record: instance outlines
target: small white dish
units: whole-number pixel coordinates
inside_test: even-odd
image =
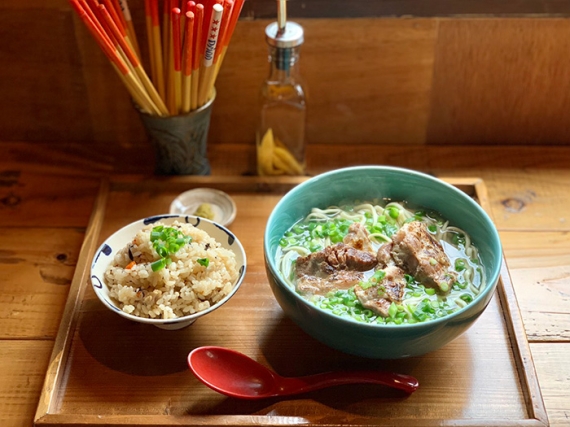
[[[237,210],[235,203],[231,197],[226,193],[219,190],[207,188],[196,188],[180,194],[170,205],[170,214],[194,215],[199,206],[206,202],[211,206],[214,216],[212,221],[222,225],[227,226],[231,224],[235,218]]]

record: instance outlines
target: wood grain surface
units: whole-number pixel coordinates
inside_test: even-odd
[[[554,144],[568,141],[570,134],[566,113],[570,105],[568,98],[557,96],[561,92],[566,92],[570,87],[567,72],[570,62],[566,53],[570,47],[570,21],[561,18],[545,21],[529,18],[503,20],[489,19],[442,20],[439,25],[433,85],[432,89],[431,120],[428,129],[427,142],[454,144]]]
[[[1,402],[0,419],[2,425],[7,427],[18,426],[32,426],[33,418],[37,405],[49,360],[53,343],[49,340],[9,340],[3,339],[0,348],[0,359],[2,363],[2,369],[0,369],[0,398]]]
[[[111,171],[122,171],[151,173],[150,164],[138,164],[133,160],[121,163],[100,153],[71,149],[65,144],[56,144],[49,150],[36,150],[33,144],[0,142],[0,262],[3,307],[0,316],[0,361],[3,367],[0,385],[0,424],[10,427],[31,425],[67,293],[83,237],[97,193],[99,180]],[[375,146],[365,145],[325,150],[323,146],[310,151],[311,174],[346,165],[380,163],[412,167],[442,176],[480,176],[486,184],[493,215],[499,228],[513,283],[531,348],[550,423],[554,426],[568,426],[569,409],[566,396],[570,387],[565,361],[570,358],[569,338],[570,322],[567,288],[569,277],[570,251],[567,222],[561,221],[569,210],[567,192],[570,149],[557,147],[519,149],[512,147],[425,147],[420,149],[390,146],[379,153]],[[241,174],[248,172],[247,162],[253,147],[230,144],[211,151],[214,172],[217,176],[234,175],[239,182]],[[511,204],[502,204],[504,199],[522,199],[525,203],[524,208],[513,213]],[[250,205],[241,199],[241,210],[253,215],[258,205]],[[259,236],[248,250],[255,252],[261,243]],[[170,201],[167,196],[155,202],[165,207]],[[263,282],[263,274],[250,278],[254,283]],[[27,226],[18,215],[24,215],[33,225]],[[182,178],[174,188],[178,191],[184,187]],[[528,199],[523,197],[529,190],[536,195]],[[267,203],[274,203],[274,196],[268,195]],[[248,231],[246,227],[238,229],[240,233]],[[21,204],[35,209],[22,208]]]
[[[419,2],[381,2],[373,7],[369,1],[351,7],[368,9],[368,14],[350,14],[349,7],[343,17],[326,15],[336,6],[326,7],[322,1],[293,5],[306,11],[290,17],[303,25],[306,37],[301,53],[301,70],[308,92],[308,144],[516,144],[549,145],[570,143],[570,132],[566,117],[569,102],[564,95],[570,86],[567,57],[570,29],[567,4],[556,0],[536,0],[497,2],[486,1],[470,2],[443,0],[419,6]],[[124,88],[104,56],[66,1],[9,1],[0,4],[0,25],[3,37],[10,41],[0,51],[0,58],[6,66],[0,68],[0,141],[31,141],[39,144],[66,141],[76,146],[90,147],[96,156],[107,150],[117,156],[124,147],[146,146],[144,129]],[[263,4],[246,8],[237,27],[217,82],[218,95],[213,112],[210,140],[212,144],[245,144],[254,142],[259,90],[267,71],[267,47],[264,40],[264,28],[273,18],[255,8],[272,7],[270,2],[255,2]],[[146,64],[148,56],[144,35],[144,1],[134,0],[129,4]],[[401,15],[396,11],[404,7],[416,11]],[[477,10],[488,10],[484,15],[475,15]],[[34,16],[34,25],[27,25],[30,16]]]
[[[537,371],[540,378],[544,378],[541,382],[541,387],[551,426],[565,426],[569,425],[568,395],[569,388],[568,381],[570,377],[570,367],[567,361],[570,357],[570,346],[567,341],[566,343],[553,346],[538,344],[531,344],[531,347]]]
[[[303,17],[307,37],[300,61],[309,92],[308,172],[312,175],[334,168],[363,164],[381,164],[409,167],[440,176],[481,177],[487,186],[492,214],[498,226],[551,426],[570,426],[570,373],[569,236],[570,134],[567,118],[569,14],[568,1],[546,0],[461,2],[441,0],[430,2],[378,2],[376,6],[392,17],[370,17],[361,13],[345,19]],[[119,173],[152,175],[154,158],[143,129],[124,90],[108,63],[64,0],[4,0],[0,5],[0,28],[4,43],[0,51],[0,94],[0,290],[0,426],[29,427],[33,421],[86,228],[103,177]],[[263,27],[272,18],[263,12],[263,5],[240,21],[220,75],[208,148],[214,176],[248,176],[255,172],[254,133],[257,91],[267,69]],[[190,407],[197,424],[212,422],[200,415],[214,408],[222,414],[234,410],[207,390],[200,390],[204,405]],[[96,415],[76,418],[77,425],[119,422],[119,416],[98,417],[89,396],[75,391],[76,408],[85,405]],[[253,405],[241,421],[252,424],[257,411],[273,411],[274,425],[285,422],[275,401],[262,409]],[[329,393],[318,401],[301,400],[298,407],[324,410],[339,402]],[[130,0],[137,30],[144,28],[143,0]],[[250,204],[238,194],[241,210],[262,223],[263,217],[254,214],[265,205]],[[280,355],[259,353],[252,355],[286,370]],[[173,372],[170,386],[188,390],[187,375]],[[494,392],[490,409],[498,411],[501,400],[519,397]],[[433,402],[449,402],[448,412],[458,412],[458,402],[433,394]],[[360,414],[367,411],[352,400],[341,409]],[[162,412],[173,411],[185,396],[176,402],[159,401]],[[523,409],[505,405],[506,416],[518,417]],[[247,249],[258,252],[262,241],[258,235]],[[266,278],[259,272],[249,278],[258,287]],[[148,416],[132,415],[132,425],[149,421]],[[92,357],[87,348],[76,348],[78,357]],[[68,420],[68,413],[52,419],[54,426]],[[481,399],[468,406],[477,414],[481,409]],[[311,2],[306,17],[323,3]],[[141,403],[139,413],[157,410]],[[86,372],[86,382],[103,381]],[[294,414],[296,405],[287,403],[284,410]],[[354,5],[353,11],[368,6],[366,1]],[[255,322],[277,308],[268,307]],[[73,377],[72,386],[77,387],[81,372]],[[110,387],[110,395],[119,396],[119,389]],[[164,413],[150,419],[158,425]],[[116,371],[116,377],[130,377],[123,371]],[[150,377],[144,383],[159,387]],[[418,404],[417,413],[430,410]],[[241,234],[249,229],[236,223]],[[460,14],[441,18],[451,10]],[[414,424],[413,417],[399,425]],[[408,7],[412,13],[399,16]],[[167,206],[167,196],[158,202]],[[242,327],[252,327],[244,318]],[[275,202],[269,194],[265,203]]]
[[[501,295],[503,308],[496,297],[480,320],[469,332],[441,350],[425,356],[401,361],[373,361],[342,354],[316,342],[285,317],[268,288],[264,268],[262,245],[266,218],[284,192],[261,193],[248,191],[248,184],[257,183],[257,178],[241,178],[244,185],[221,178],[201,183],[232,192],[239,213],[230,228],[241,241],[250,261],[242,289],[223,307],[185,329],[170,333],[121,319],[100,304],[90,286],[83,286],[86,276],[74,278],[74,284],[85,287],[77,306],[67,305],[64,315],[76,326],[72,329],[63,328],[63,337],[72,332],[65,342],[59,334],[52,360],[61,360],[60,373],[47,383],[41,402],[49,402],[42,412],[38,409],[37,425],[52,424],[54,415],[65,425],[100,417],[124,415],[115,422],[119,425],[132,423],[130,417],[136,415],[145,423],[154,419],[143,416],[155,416],[160,424],[194,424],[193,418],[173,421],[172,416],[197,415],[206,417],[206,423],[217,423],[212,416],[225,416],[228,425],[244,425],[241,414],[255,415],[259,423],[272,423],[271,413],[279,413],[287,424],[301,416],[315,424],[346,423],[358,425],[375,421],[382,424],[394,418],[405,425],[410,421],[438,425],[440,420],[454,420],[459,423],[508,424],[510,419],[540,424],[542,407],[532,365],[524,362],[530,355],[515,302],[511,305],[512,315],[505,314],[511,282],[502,282],[508,292]],[[206,388],[188,373],[184,357],[190,349],[203,345],[223,345],[251,355],[286,376],[295,376],[350,366],[396,370],[422,378],[422,390],[404,399],[388,390],[370,390],[366,387],[347,387],[352,398],[345,402],[335,390],[310,394],[305,398],[255,402],[229,400]],[[95,208],[92,225],[101,227],[100,238],[84,247],[77,270],[89,269],[83,258],[90,260],[96,247],[112,232],[138,218],[164,212],[181,189],[169,182],[126,180],[106,187]],[[523,397],[532,395],[537,413]],[[458,180],[465,188],[479,180]],[[480,198],[486,201],[487,194],[481,182]],[[399,402],[393,406],[385,405],[388,401]],[[78,288],[69,293],[74,299]],[[186,181],[192,187],[202,184]],[[482,356],[493,352],[493,359]],[[446,375],[452,375],[455,381],[449,381]],[[519,340],[514,334],[523,333]],[[296,363],[291,362],[293,352]],[[453,399],[441,399],[453,395]]]

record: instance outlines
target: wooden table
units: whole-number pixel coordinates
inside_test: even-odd
[[[151,159],[131,153],[120,159],[82,149],[70,150],[65,144],[31,145],[20,143],[0,143],[0,302],[0,426],[28,426],[32,424],[45,374],[85,232],[102,176],[119,173],[152,174]],[[337,167],[360,164],[385,164],[408,167],[443,176],[476,176],[483,179],[487,186],[493,217],[499,231],[522,315],[549,420],[552,426],[570,425],[570,292],[570,147],[492,147],[336,146],[312,145],[309,149],[309,173],[314,174]],[[253,148],[228,144],[210,147],[213,175],[240,175],[252,173]]]

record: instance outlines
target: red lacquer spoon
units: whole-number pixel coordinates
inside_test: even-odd
[[[188,362],[190,369],[202,383],[214,390],[227,396],[244,399],[257,399],[281,396],[287,396],[339,385],[360,383],[379,384],[402,390],[408,393],[414,392],[419,386],[417,379],[412,376],[388,372],[374,371],[351,371],[329,372],[295,378],[281,376],[243,354],[233,350],[220,347],[208,346],[194,349],[188,356]]]

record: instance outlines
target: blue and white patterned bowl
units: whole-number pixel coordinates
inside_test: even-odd
[[[246,271],[246,255],[242,245],[235,235],[224,227],[209,220],[193,216],[172,214],[165,214],[141,219],[125,226],[106,239],[95,253],[91,267],[91,284],[97,296],[106,307],[127,319],[137,322],[153,325],[163,329],[173,330],[183,328],[191,324],[197,319],[219,308],[235,294],[243,281]],[[144,226],[160,221],[166,224],[170,224],[176,221],[188,223],[206,232],[225,248],[235,253],[239,274],[231,292],[220,301],[205,310],[189,315],[174,319],[153,319],[139,317],[123,312],[109,296],[109,290],[104,280],[104,273],[114,258],[116,252],[125,247]]]

